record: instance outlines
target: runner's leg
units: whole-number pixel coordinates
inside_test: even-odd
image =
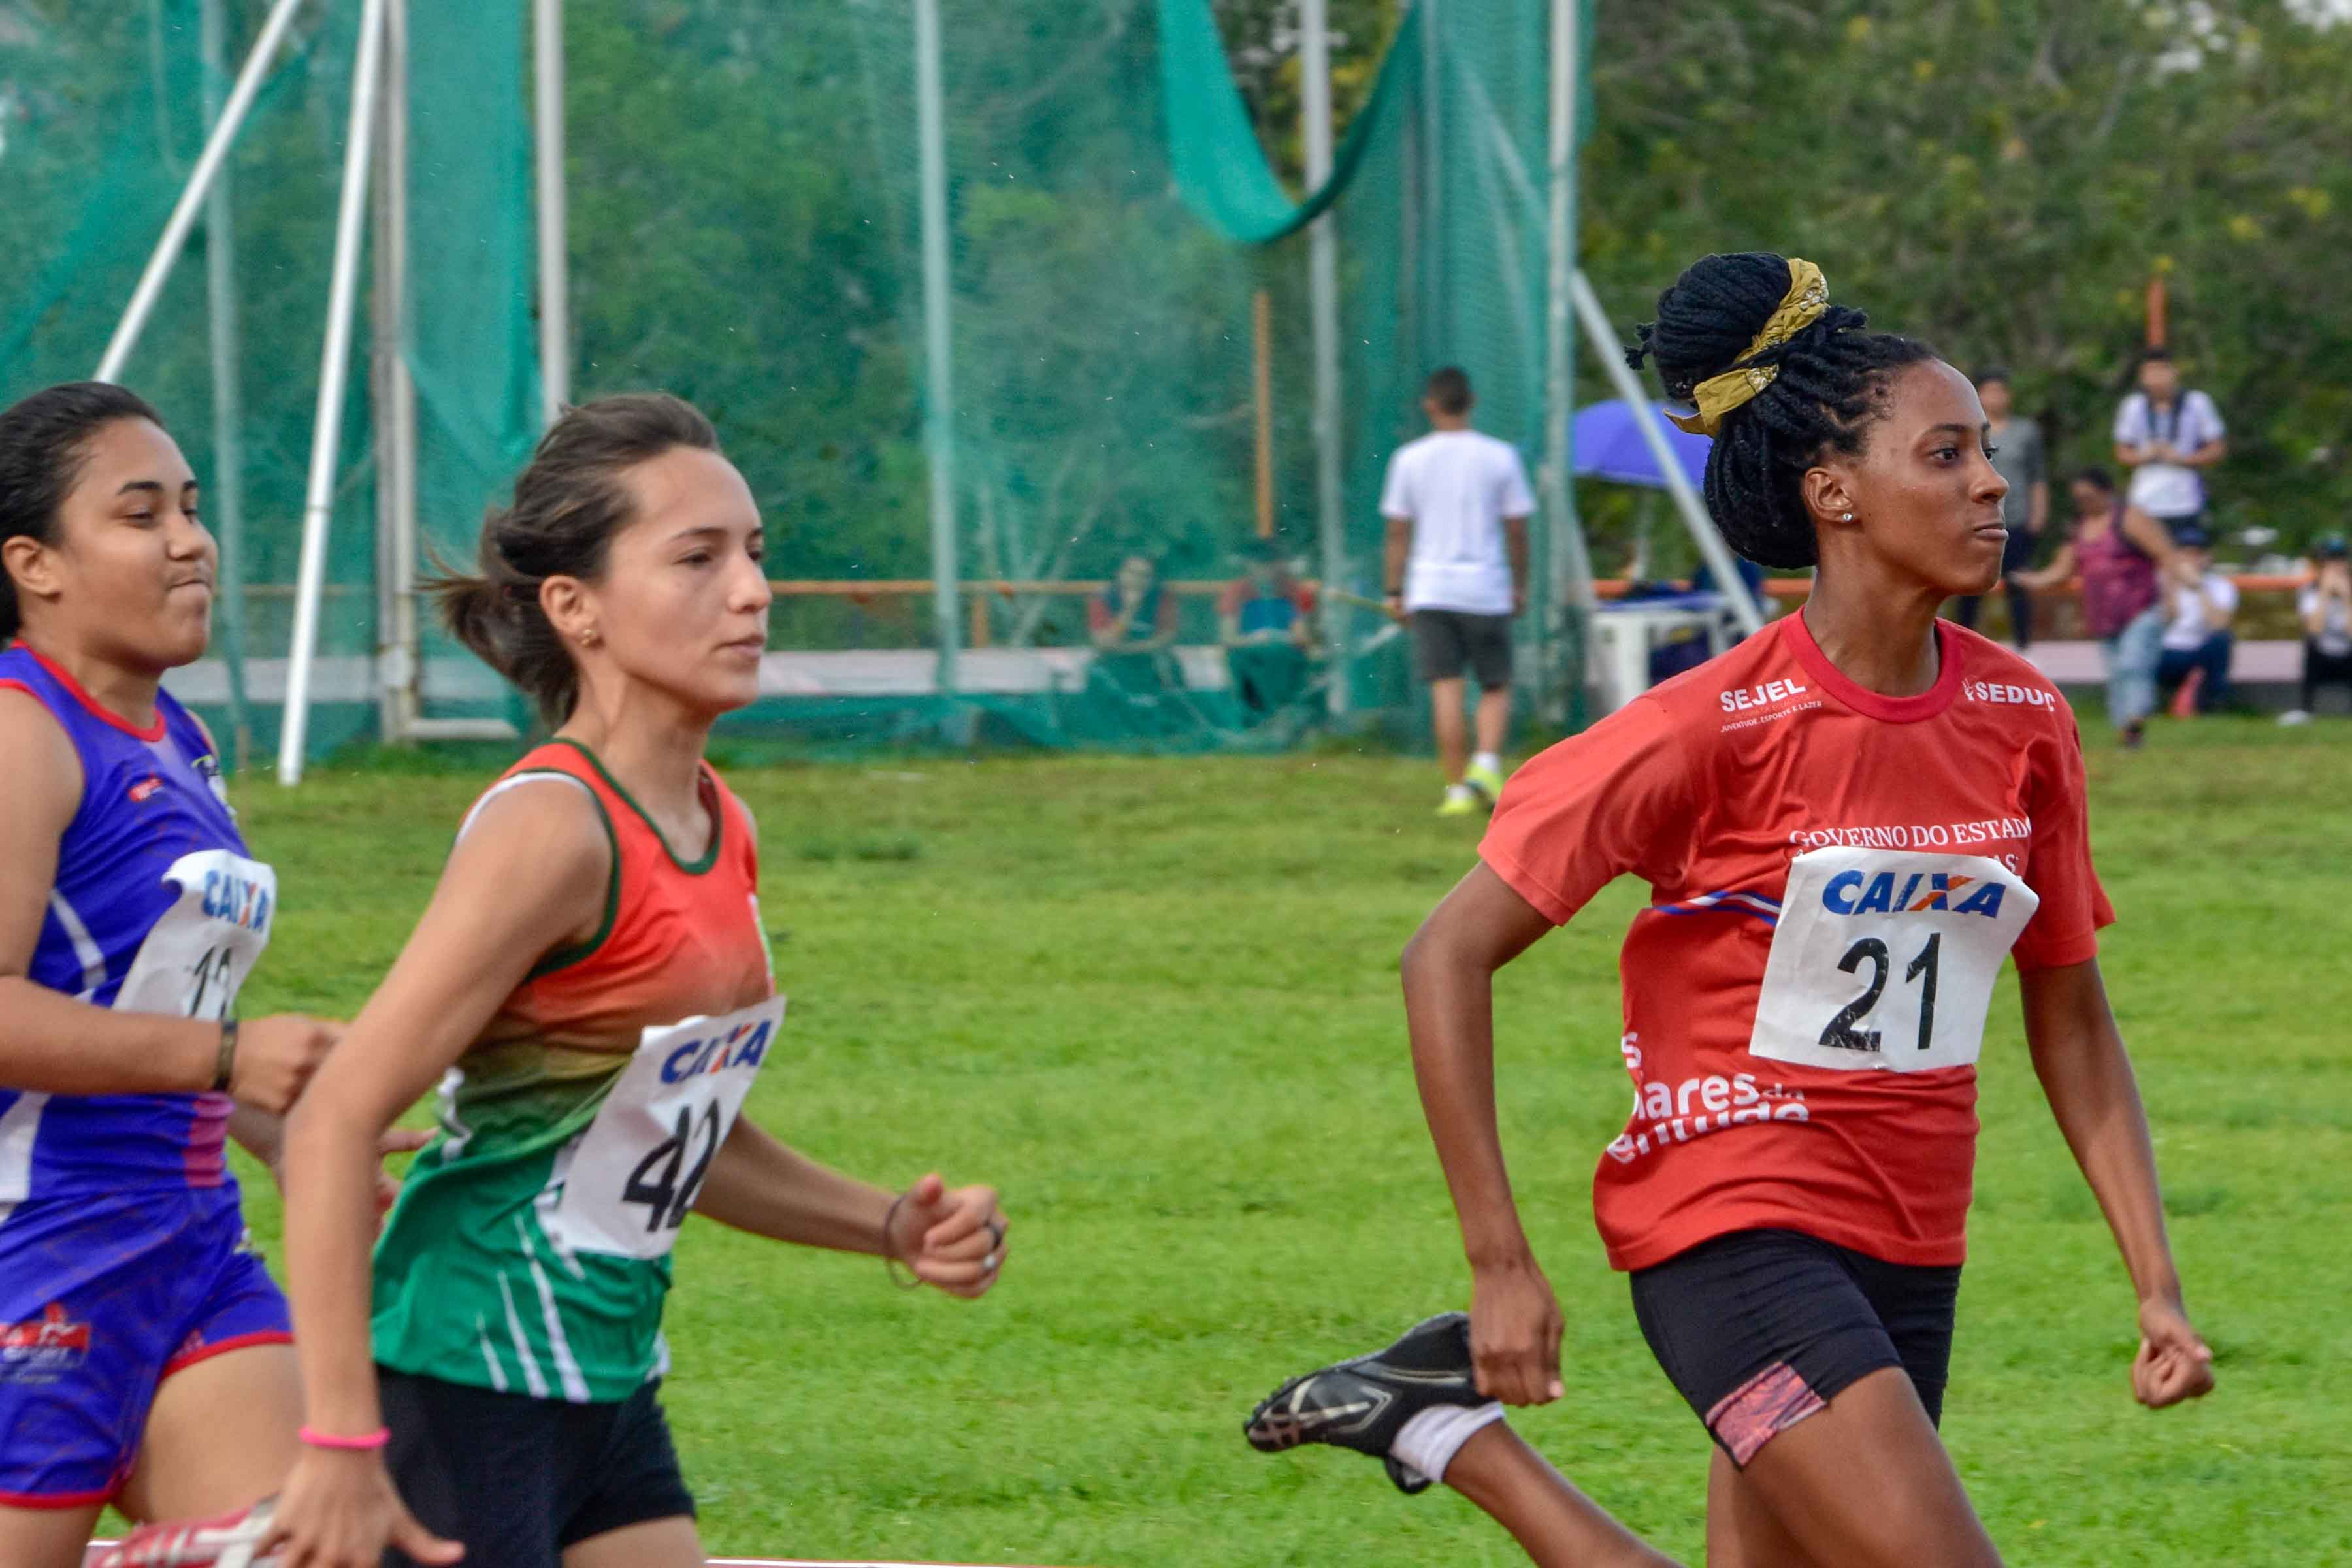
[[[101,1504],[93,1502],[58,1508],[33,1508],[0,1505],[0,1561],[15,1568],[79,1568],[85,1558],[85,1548],[101,1511]]]
[[[562,1568],[703,1568],[706,1560],[693,1518],[679,1516],[626,1526],[572,1544],[562,1550]]]
[[[142,1521],[209,1517],[247,1505],[278,1490],[298,1455],[297,1433],[302,1415],[299,1373],[292,1345],[278,1342],[248,1345],[188,1363],[166,1374],[154,1397],[138,1458],[118,1500],[124,1513]]]
[[[1540,1568],[1671,1567],[1672,1560],[1655,1552],[1583,1494],[1501,1422],[1495,1422],[1474,1434],[1449,1463],[1444,1480],[1506,1528]]]
[[[1789,1533],[1724,1451],[1714,1447],[1707,1486],[1706,1568],[1833,1568],[1815,1562]]]
[[[1848,1568],[2000,1568],[2000,1562],[1906,1372],[1886,1366],[1845,1387],[1817,1413],[1778,1432],[1750,1459],[1739,1477],[1794,1542],[1815,1561]]]

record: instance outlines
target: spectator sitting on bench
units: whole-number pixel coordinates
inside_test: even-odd
[[[1151,703],[1166,691],[1181,689],[1181,678],[1169,651],[1177,637],[1178,616],[1173,598],[1157,580],[1156,565],[1150,557],[1139,552],[1125,556],[1111,584],[1088,602],[1089,634],[1097,654],[1089,670],[1089,685],[1103,685],[1129,699]]]
[[[1223,591],[1218,603],[1220,636],[1237,700],[1253,723],[1287,708],[1305,688],[1313,637],[1314,591],[1293,577],[1278,546],[1273,539],[1258,539],[1244,548],[1247,574]]]
[[[2283,724],[2307,721],[2315,710],[2320,685],[2341,682],[2352,693],[2352,553],[2341,535],[2321,541],[2316,549],[2315,578],[2299,594],[2297,607],[2305,630],[2304,660],[2299,707],[2281,717]]]
[[[2214,570],[2209,535],[2197,524],[2187,524],[2176,533],[2177,552],[2166,567],[2172,615],[2162,638],[2157,678],[2159,689],[2180,689],[2173,711],[2184,717],[2191,711],[2210,713],[2225,705],[2230,694],[2229,679],[2234,639],[2230,626],[2239,602],[2239,590],[2229,577]]]

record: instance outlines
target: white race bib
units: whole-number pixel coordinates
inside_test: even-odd
[[[112,1005],[114,1009],[220,1020],[230,1016],[238,990],[267,946],[278,896],[272,868],[220,847],[190,853],[178,858],[166,872],[163,881],[177,888],[176,901],[153,926],[139,950]]]
[[[1917,1071],[1972,1065],[1978,1058],[1995,976],[2039,903],[2038,895],[2002,864],[1984,857],[1840,847],[1807,851],[1792,860],[1748,1045],[1753,1055],[1828,1069]]]
[[[786,999],[780,995],[725,1016],[690,1018],[672,1026],[645,1029],[638,1048],[590,1124],[567,1150],[560,1190],[541,1217],[551,1239],[566,1250],[649,1259],[663,1258],[670,1249],[782,1023]]]

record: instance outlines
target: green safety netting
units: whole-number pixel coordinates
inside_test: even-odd
[[[1349,132],[1336,151],[1331,173],[1320,187],[1297,199],[1286,191],[1260,149],[1256,132],[1240,96],[1228,86],[1226,45],[1204,0],[1159,0],[1160,79],[1171,165],[1180,189],[1193,214],[1232,241],[1262,245],[1296,234],[1330,207],[1349,186],[1381,125],[1397,112],[1392,104],[1421,61],[1421,12],[1410,9],[1403,16],[1369,102],[1355,116]]]
[[[1297,668],[1240,670],[1219,651],[1215,594],[1255,531],[1253,299],[1268,297],[1275,536],[1307,574],[1320,574],[1305,225],[1327,210],[1339,251],[1344,591],[1378,594],[1378,483],[1389,452],[1418,430],[1417,384],[1438,363],[1465,364],[1481,391],[1480,425],[1543,457],[1549,5],[1542,0],[1449,0],[1387,12],[1375,86],[1357,101],[1327,189],[1298,200],[1274,174],[1238,94],[1209,0],[940,0],[950,384],[927,374],[913,0],[614,0],[565,9],[573,396],[660,385],[704,406],[761,500],[780,578],[766,700],[729,727],[738,741],[849,750],[950,735],[1174,749],[1283,745],[1328,724],[1411,721],[1402,647],[1376,615],[1328,605],[1317,657]],[[209,232],[201,224],[125,378],[163,407],[214,498],[238,491],[237,583],[212,658],[174,683],[260,751],[276,734],[359,0],[310,0],[231,163],[234,423],[216,439]],[[528,19],[522,0],[408,0],[408,312],[394,334],[416,387],[418,557],[467,558],[481,512],[527,452],[537,421]],[[199,0],[0,0],[0,395],[90,373],[204,137]],[[378,416],[363,319],[345,434],[320,642],[314,750],[377,733],[383,684],[410,679],[423,717],[524,717],[475,663],[395,602],[378,517]],[[1137,552],[1169,584],[1176,645],[1162,657],[1094,658],[1086,591]],[[925,412],[943,412],[954,473],[960,655],[940,680]],[[218,0],[230,71],[262,25],[263,0]],[[1555,672],[1565,647],[1553,617],[1527,627],[1530,665]]]

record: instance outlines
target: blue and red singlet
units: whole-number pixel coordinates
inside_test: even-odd
[[[0,1087],[0,1507],[74,1507],[110,1499],[130,1471],[157,1386],[177,1369],[226,1350],[290,1339],[286,1302],[247,1242],[236,1185],[224,1160],[230,1100],[220,1094],[68,1096]],[[81,802],[59,844],[57,871],[27,976],[36,984],[97,1006],[211,1019],[229,1017],[237,991],[267,943],[278,898],[272,868],[249,858],[222,788],[217,760],[205,731],[169,694],[158,692],[156,722],[144,730],[101,707],[64,670],[19,641],[0,651],[0,687],[37,700],[70,738],[83,775]]]

